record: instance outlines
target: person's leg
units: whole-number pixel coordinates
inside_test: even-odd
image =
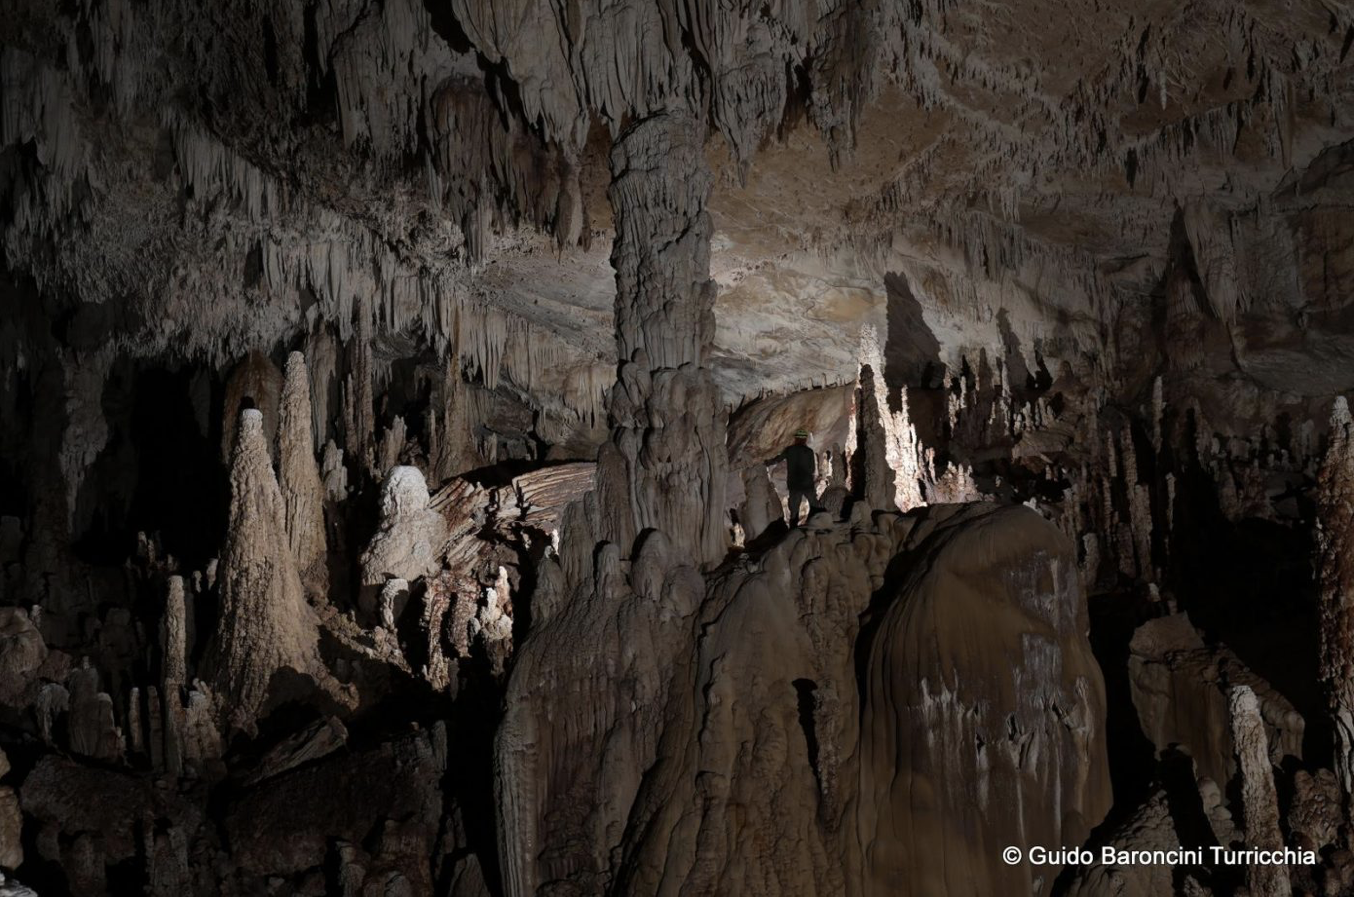
[[[794,489],[789,489],[789,525],[792,529],[798,525],[799,518],[800,502],[805,497],[804,493]]]

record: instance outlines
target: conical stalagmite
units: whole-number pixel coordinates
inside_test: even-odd
[[[287,542],[297,563],[304,585],[309,593],[323,596],[327,585],[326,544],[323,506],[325,494],[313,448],[310,384],[304,357],[300,352],[292,352],[287,359],[279,416],[278,451],[278,479],[283,501]]]
[[[872,509],[891,509],[895,508],[896,478],[887,461],[887,435],[882,416],[880,398],[876,391],[880,383],[869,364],[860,367],[859,387],[856,394],[856,427],[857,445],[852,460],[852,492]]]
[[[241,413],[230,478],[232,493],[228,530],[219,565],[220,618],[213,644],[209,647],[206,678],[221,706],[222,714],[230,728],[252,730],[260,711],[268,698],[274,674],[289,670],[323,680],[327,678],[318,656],[318,630],[316,620],[306,600],[295,560],[287,545],[283,498],[269,462],[260,411],[251,408]]]
[[[1332,412],[1328,447],[1320,472],[1317,502],[1320,554],[1320,670],[1335,733],[1335,770],[1347,797],[1354,792],[1354,436],[1349,409],[1345,397],[1337,397]]]

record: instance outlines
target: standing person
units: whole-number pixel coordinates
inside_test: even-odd
[[[789,499],[790,527],[798,526],[801,499],[808,503],[808,515],[819,509],[816,490],[816,459],[814,451],[807,444],[810,433],[804,429],[798,429],[794,435],[795,441],[776,456],[765,463],[769,465],[784,460],[787,467],[786,482]]]

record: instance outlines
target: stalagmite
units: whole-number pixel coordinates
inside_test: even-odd
[[[1328,447],[1319,473],[1317,499],[1320,593],[1320,671],[1335,732],[1335,771],[1346,795],[1354,794],[1354,431],[1346,399],[1341,396],[1336,398],[1331,414]]]
[[[111,696],[99,690],[100,675],[86,657],[80,667],[72,671],[67,681],[70,688],[69,735],[71,751],[101,760],[118,760],[123,752],[121,734],[116,728]]]
[[[407,437],[407,430],[403,417],[396,415],[390,427],[383,431],[377,454],[378,460],[378,471],[382,476],[398,465],[402,454],[404,450]]]
[[[330,679],[318,655],[318,627],[312,611],[306,603],[296,561],[287,545],[283,499],[269,462],[261,412],[252,408],[241,413],[231,469],[232,496],[229,523],[219,571],[220,621],[204,665],[224,719],[232,729],[252,730],[269,696],[275,674],[286,671],[307,675],[324,684]]]
[[[1341,2],[743,2],[18,0],[0,21],[0,744],[0,897],[61,894],[606,897],[884,897],[1201,897],[1243,889],[1240,864],[1035,860],[1031,849],[1287,846],[1318,853],[1287,868],[1293,894],[1354,897],[1354,428],[1342,400],[1324,453],[1327,404],[1354,387],[1354,7]],[[819,511],[791,530],[763,463],[805,429],[815,453]],[[1283,894],[1283,883],[1254,868],[1249,897]]]
[[[187,603],[183,577],[175,575],[169,578],[161,641],[162,655],[162,683],[166,694],[176,694],[176,689],[187,681]]]
[[[0,784],[0,868],[15,869],[23,863],[24,853],[21,836],[23,820],[19,799],[11,783]],[[10,763],[4,752],[0,749],[0,778],[4,778],[10,770]],[[2,872],[0,873],[0,886],[4,881]]]
[[[381,489],[381,525],[360,559],[363,590],[361,601],[364,611],[373,612],[378,608],[377,600],[380,590],[389,579],[399,579],[409,583],[434,574],[440,569],[442,556],[449,533],[446,520],[441,513],[429,508],[429,493],[422,473],[416,467],[396,466],[387,475]]]
[[[1269,742],[1265,724],[1255,695],[1249,687],[1241,685],[1233,689],[1230,696],[1231,727],[1241,778],[1241,800],[1244,816],[1245,844],[1249,849],[1271,851],[1281,850],[1285,845],[1279,822],[1279,812],[1269,753]],[[1276,863],[1251,863],[1247,869],[1246,881],[1252,897],[1288,897],[1291,893],[1287,866]]]
[[[166,767],[165,763],[166,747],[172,747],[169,742],[174,736],[171,727],[164,725],[164,708],[159,688],[150,685],[147,689],[148,745],[152,769],[163,771]]]
[[[441,412],[430,415],[430,428],[429,462],[434,484],[440,484],[474,466],[474,451],[469,410],[469,400],[457,357],[454,353],[446,360],[441,383]]]
[[[296,562],[308,594],[324,597],[328,581],[324,513],[325,490],[320,477],[313,446],[310,382],[304,357],[300,352],[292,352],[287,359],[279,415],[278,448],[278,481],[283,500],[287,542]]]
[[[183,687],[188,680],[187,604],[184,582],[181,576],[170,576],[162,627],[162,668],[160,700],[155,702],[156,716],[153,728],[160,732],[151,736],[158,742],[162,736],[165,768],[173,775],[182,773],[184,754],[183,746],[185,723],[183,704]]]
[[[328,502],[335,503],[340,502],[347,498],[348,486],[347,470],[343,461],[343,451],[330,439],[324,447],[322,471],[325,494],[325,498]]]
[[[881,405],[876,392],[878,380],[869,364],[861,367],[856,402],[856,423],[857,446],[852,458],[853,473],[852,490],[856,497],[874,509],[890,509],[895,506],[896,478],[887,461],[887,435],[880,411]]]
[[[376,426],[374,403],[372,341],[372,312],[365,297],[356,302],[356,332],[348,347],[351,372],[347,378],[345,393],[345,446],[348,456],[369,472],[378,475],[373,469],[377,462],[374,443]]]
[[[140,754],[144,752],[143,724],[141,713],[140,689],[133,687],[130,693],[127,706],[127,750],[129,754]]]
[[[185,759],[200,762],[218,759],[222,756],[223,750],[220,730],[214,718],[216,714],[215,702],[208,688],[200,681],[195,681],[193,689],[189,691],[187,703],[184,712],[184,728],[183,743]]]
[[[781,501],[763,465],[758,464],[744,469],[742,476],[744,486],[745,498],[739,510],[739,518],[747,540],[754,540],[764,532],[775,522],[783,522],[783,510]]]
[[[874,328],[868,324],[861,328],[859,354],[860,364],[857,395],[857,435],[866,430],[864,414],[872,421],[869,428],[876,426],[881,430],[883,443],[882,464],[876,472],[882,483],[874,491],[881,497],[888,495],[890,503],[886,505],[871,505],[878,508],[893,507],[907,511],[925,504],[921,491],[923,459],[915,429],[910,420],[906,387],[901,388],[898,395],[898,410],[894,411],[889,406],[888,392],[883,375],[884,365],[883,351]],[[867,454],[863,468],[868,476],[873,463]],[[882,480],[891,477],[892,486],[883,489]],[[865,398],[867,378],[870,398]]]

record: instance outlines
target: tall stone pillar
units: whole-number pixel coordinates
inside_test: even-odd
[[[706,208],[712,181],[703,150],[704,126],[687,115],[661,112],[634,125],[615,142],[611,156],[613,178],[609,194],[616,224],[612,258],[617,288],[615,314],[619,370],[610,401],[611,440],[600,451],[598,480],[604,538],[617,544],[628,556],[638,536],[650,528],[666,533],[674,548],[704,566],[722,560],[727,547],[725,490],[727,473],[726,420],[712,376],[703,365],[714,336],[715,285],[708,275],[712,225]]]

